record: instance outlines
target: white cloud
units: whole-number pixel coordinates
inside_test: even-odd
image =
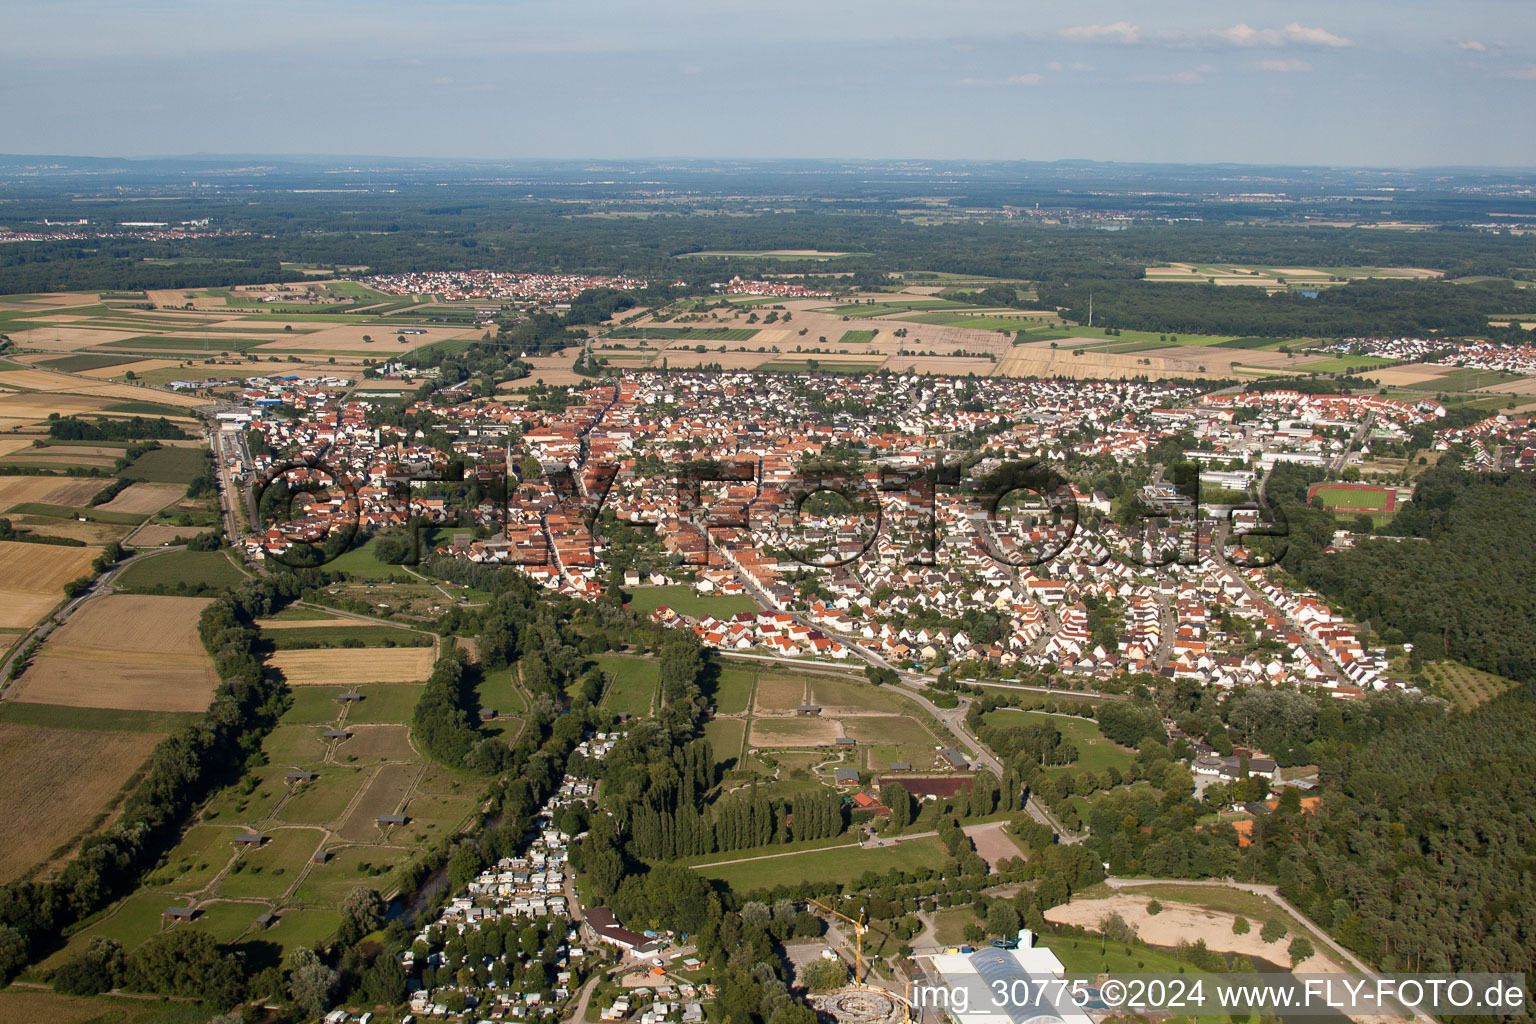
[[[1206,76],[1215,73],[1216,69],[1209,64],[1202,64],[1196,68],[1160,75],[1139,77],[1131,80],[1136,82],[1151,83],[1166,83],[1191,86],[1203,84]]]
[[[1459,49],[1477,52],[1484,52],[1488,49],[1484,44],[1476,40],[1457,40],[1456,45]]]
[[[1312,65],[1305,61],[1298,58],[1277,58],[1275,59],[1267,59],[1260,61],[1258,66],[1262,70],[1274,72],[1304,72],[1312,70]]]
[[[1045,81],[1045,76],[1034,72],[1011,75],[998,79],[985,79],[973,77],[969,77],[959,80],[956,84],[969,87],[1013,86],[1032,86]]]
[[[1354,45],[1352,40],[1319,27],[1306,26],[1293,22],[1282,28],[1255,28],[1243,22],[1230,27],[1191,32],[1171,31],[1146,31],[1126,21],[1107,24],[1078,25],[1061,30],[1058,36],[1070,42],[1134,45],[1143,43],[1176,47],[1222,45],[1241,47],[1282,47],[1291,46],[1348,47]]]
[[[680,73],[687,75],[697,75],[703,71],[702,65],[690,63],[679,67]]]
[[[1353,45],[1352,41],[1321,28],[1303,26],[1294,22],[1281,29],[1256,29],[1244,23],[1240,23],[1227,29],[1212,30],[1204,34],[1208,37],[1221,40],[1235,46],[1263,46],[1276,47],[1290,45],[1345,47]]]
[[[1073,26],[1060,31],[1061,38],[1076,42],[1110,42],[1124,44],[1133,44],[1141,41],[1142,33],[1140,28],[1125,21],[1120,21],[1105,25],[1093,25]]]
[[[441,76],[433,80],[431,84],[438,87],[446,87],[454,84],[454,79],[446,76]]]
[[[1065,65],[1061,62],[1057,61],[1052,61],[1047,66],[1047,70],[1053,72],[1059,72],[1065,70],[1069,70],[1075,72],[1087,72],[1095,70],[1095,66],[1080,62],[1074,62]]]
[[[1536,63],[1522,68],[1501,72],[1500,77],[1519,80],[1536,80]]]

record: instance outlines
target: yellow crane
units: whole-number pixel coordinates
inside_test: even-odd
[[[855,950],[855,962],[854,983],[856,987],[861,985],[863,976],[862,945],[863,937],[868,928],[864,921],[864,912],[861,907],[857,920],[835,909],[835,905],[830,906],[814,898],[806,901],[813,904],[826,912],[847,922],[853,927],[856,939]]]

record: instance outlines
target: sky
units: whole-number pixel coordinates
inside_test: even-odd
[[[1536,168],[1536,21],[1530,0],[1076,0],[501,0],[492,3],[455,0],[0,0],[0,152],[127,156],[239,153],[488,158],[919,158],[1400,166],[1475,165]]]

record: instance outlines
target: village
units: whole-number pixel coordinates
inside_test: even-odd
[[[859,658],[915,671],[1047,675],[1069,686],[1143,672],[1225,687],[1289,681],[1352,696],[1389,685],[1388,658],[1315,595],[1293,590],[1275,572],[1249,560],[1240,536],[1256,523],[1252,511],[1199,508],[1168,481],[1144,475],[1149,452],[1181,435],[1194,441],[1182,457],[1199,465],[1200,486],[1223,493],[1250,492],[1280,463],[1316,467],[1335,477],[1444,415],[1443,406],[1367,395],[1315,395],[1283,390],[1204,394],[1182,384],[874,376],[859,379],[678,373],[623,376],[616,384],[591,386],[564,412],[545,412],[509,397],[408,409],[433,414],[452,443],[448,452],[378,420],[376,403],[320,379],[254,381],[235,395],[246,411],[227,425],[260,438],[250,478],[284,462],[313,461],[326,467],[288,472],[290,487],[308,481],[343,493],[305,497],[304,513],[241,541],[251,560],[276,557],[353,519],[367,532],[442,526],[435,552],[516,569],[560,593],[595,600],[616,570],[624,588],[687,588],[703,598],[751,599],[758,612],[686,614],[663,601],[648,614],[659,623],[693,630],[712,648],[835,661]],[[1162,534],[1126,527],[1112,514],[1131,486],[1113,497],[1083,481],[1069,484],[1074,522],[1052,521],[1050,501],[981,510],[974,492],[913,483],[969,447],[968,484],[1011,459],[1040,458],[1090,479],[1095,472],[1144,481],[1134,496],[1168,515]],[[612,548],[585,521],[598,508],[615,522],[650,532],[645,565],[611,565]],[[869,460],[833,481],[843,508],[808,512],[803,467],[851,457]],[[507,494],[461,510],[440,485],[449,457],[463,461],[486,495],[502,480]],[[680,458],[717,464],[724,479],[698,482],[691,496],[668,471]],[[264,414],[277,404],[299,411],[297,419]],[[1388,483],[1389,499],[1406,500],[1412,489]]]

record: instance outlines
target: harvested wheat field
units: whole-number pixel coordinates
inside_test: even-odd
[[[262,346],[261,350],[338,352],[377,356],[381,361],[409,351],[414,347],[460,338],[479,338],[484,329],[456,327],[425,327],[426,334],[406,335],[404,344],[398,343],[395,329],[387,325],[364,325],[327,326],[307,333],[286,332]],[[365,335],[373,339],[370,343],[362,340]]]
[[[89,396],[77,394],[53,392],[0,392],[0,419],[15,419],[34,423],[43,421],[52,413],[56,412],[63,416],[95,412],[114,401],[110,396]]]
[[[998,365],[993,360],[984,358],[945,356],[910,356],[898,357],[892,356],[881,367],[895,371],[899,366],[901,370],[925,374],[936,374],[961,376],[972,373],[978,376],[989,376]]]
[[[213,666],[197,634],[198,618],[208,599],[113,594],[88,601],[44,643],[32,663],[14,684],[11,700],[72,706],[159,711],[200,711],[207,708],[218,681]]]
[[[141,332],[81,327],[62,327],[41,326],[20,330],[13,330],[6,332],[21,347],[49,352],[69,352],[137,337]]]
[[[178,538],[189,540],[204,531],[198,527],[186,527],[167,524],[146,524],[133,533],[130,543],[133,547],[142,548],[157,547],[175,542]]]
[[[135,482],[108,502],[97,507],[102,511],[144,514],[155,512],[186,494],[187,486],[180,484]]]
[[[434,648],[373,648],[369,649],[324,649],[279,651],[268,658],[267,665],[281,671],[289,685],[353,685],[371,683],[416,682],[425,680],[430,674],[435,655]]]
[[[120,378],[128,371],[141,375],[147,372],[180,367],[183,361],[170,359],[145,359],[92,369],[76,371],[79,376],[105,380]]]
[[[1013,346],[996,366],[995,375],[1013,377],[1064,377],[1076,379],[1128,379],[1139,375],[1154,379],[1177,378],[1219,378],[1236,376],[1235,365],[1284,371],[1289,369],[1303,372],[1303,368],[1282,353],[1254,350],[1225,349],[1209,346],[1170,347],[1131,353],[1096,352],[1090,349],[1074,356],[1073,339],[1061,339],[1054,350],[1048,340]]]
[[[0,627],[30,627],[63,598],[64,584],[88,573],[91,562],[99,552],[91,547],[67,547],[0,540]]]
[[[33,438],[18,436],[0,437],[0,457],[32,447]]]
[[[102,478],[66,478],[39,476],[0,476],[0,510],[23,502],[36,502],[81,507],[93,496],[104,488],[109,481]]]
[[[25,826],[9,830],[6,842],[0,844],[0,882],[8,882],[52,859],[55,853],[98,823],[122,788],[146,760],[160,738],[159,734],[69,730],[0,723],[0,774],[7,782],[0,790],[0,820]]]
[[[91,545],[105,545],[113,541],[120,541],[132,530],[132,526],[97,522],[82,522],[76,519],[57,518],[50,516],[20,515],[12,514],[6,516],[17,530],[25,530],[38,535],[61,537],[79,540]]]

